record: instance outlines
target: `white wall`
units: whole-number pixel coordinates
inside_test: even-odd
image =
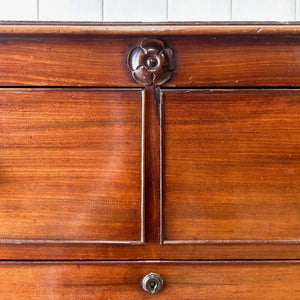
[[[185,21],[296,21],[300,20],[300,0],[0,0],[0,20],[21,21],[74,21],[119,22],[142,21],[146,22]]]

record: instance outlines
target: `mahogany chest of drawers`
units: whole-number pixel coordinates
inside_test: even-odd
[[[171,24],[167,25],[57,24],[5,24],[0,27],[0,299],[300,299],[300,25],[229,25]]]

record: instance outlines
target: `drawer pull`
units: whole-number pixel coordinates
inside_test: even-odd
[[[145,275],[142,281],[142,286],[143,290],[150,294],[154,294],[159,292],[162,289],[163,285],[163,280],[160,274],[154,273],[147,273],[149,274]]]

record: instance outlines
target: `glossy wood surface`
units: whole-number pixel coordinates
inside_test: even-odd
[[[159,243],[161,238],[160,233],[161,229],[160,218],[160,191],[161,187],[160,176],[161,171],[160,154],[160,143],[161,113],[159,89],[155,89],[150,87],[145,90],[145,241],[148,243]]]
[[[159,260],[163,259],[170,260],[180,260],[184,259],[189,260],[201,259],[206,260],[222,260],[227,259],[234,260],[241,259],[245,260],[262,259],[300,259],[300,243],[296,242],[277,242],[259,241],[240,242],[230,243],[221,241],[219,242],[193,243],[188,242],[184,243],[169,243],[161,244],[147,243],[143,244],[129,243],[125,244],[113,243],[93,243],[55,242],[57,243],[46,241],[42,242],[32,241],[27,241],[8,240],[0,242],[1,259],[6,260],[105,260]]]
[[[179,22],[157,23],[138,22],[132,23],[127,22],[125,23],[107,23],[103,22],[99,23],[86,22],[84,23],[76,22],[76,24],[66,22],[60,23],[50,22],[8,22],[2,21],[0,24],[0,35],[10,35],[46,35],[96,35],[98,34],[104,36],[108,35],[123,36],[140,36],[181,35],[192,35],[196,36],[203,35],[266,35],[298,35],[300,32],[300,27],[298,22],[291,22],[287,23],[279,22],[230,22],[226,23],[214,22],[193,22],[177,23]]]
[[[9,242],[24,240],[57,241],[61,240],[80,241],[141,241],[143,233],[142,225],[143,211],[142,152],[143,138],[143,96],[141,90],[67,89],[1,89],[0,118],[0,179],[0,239]]]
[[[1,66],[0,79],[0,86],[103,86],[127,87],[138,86],[133,82],[131,82],[131,76],[127,67],[127,60],[126,53],[139,42],[134,37],[132,40],[116,38],[105,38],[102,36],[92,36],[88,37],[82,35],[74,37],[65,35],[61,36],[20,36],[0,35],[0,62]]]
[[[98,24],[0,23],[0,295],[0,299],[259,299],[300,299],[300,124],[299,120],[300,106],[300,24]],[[165,288],[158,295],[147,295],[141,288],[141,279],[149,272],[160,272],[165,282]],[[137,84],[131,76],[137,73],[141,75]],[[162,86],[148,86],[152,81]]]
[[[127,58],[131,50],[144,40],[146,36],[118,36],[84,35],[18,35],[0,34],[0,86],[90,86],[113,87],[135,87],[139,85],[133,81],[127,64]],[[262,35],[212,35],[186,36],[160,35],[155,37],[163,40],[167,46],[173,49],[175,54],[176,68],[170,81],[163,85],[173,87],[226,86],[238,87],[249,86],[274,86],[283,87],[300,86],[300,38],[296,35]]]
[[[186,37],[187,36],[167,39],[169,47],[175,49],[175,55],[177,59],[177,66],[175,70],[174,75],[166,85],[169,86],[185,86],[189,87],[208,86],[218,87],[225,86],[235,86],[239,87],[252,86],[300,86],[300,74],[299,70],[300,60],[300,41],[299,36],[238,36],[234,35],[230,36],[220,36],[212,34],[208,36]]]
[[[163,153],[164,178],[163,193],[164,240],[171,241],[198,243],[210,241],[222,242],[241,241],[300,241],[300,129],[300,90],[261,90],[173,90],[163,91],[164,144]]]
[[[300,263],[295,261],[251,262],[194,262],[130,263],[109,263],[93,262],[85,263],[75,262],[65,263],[61,262],[55,263],[0,263],[0,292],[2,300],[21,299],[106,299],[133,299],[206,299],[260,299],[299,299],[300,295],[299,283],[300,279]],[[155,272],[160,273],[164,281],[164,287],[160,292],[154,295],[149,295],[141,289],[141,280],[148,272]]]

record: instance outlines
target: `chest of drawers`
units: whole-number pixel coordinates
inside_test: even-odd
[[[171,24],[167,25],[57,24],[6,24],[0,26],[0,293],[2,299],[300,299],[300,257],[300,25],[229,25]]]

